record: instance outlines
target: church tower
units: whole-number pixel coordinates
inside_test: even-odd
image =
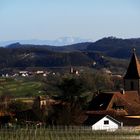
[[[133,53],[131,59],[126,73],[124,77],[124,89],[127,91],[135,91],[133,90],[140,92],[140,64],[136,55],[136,51],[137,50],[133,49]]]

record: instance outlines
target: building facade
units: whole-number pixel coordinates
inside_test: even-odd
[[[114,131],[123,126],[123,123],[118,121],[110,116],[108,115],[105,116],[97,121],[96,123],[92,125],[92,130],[110,130]]]

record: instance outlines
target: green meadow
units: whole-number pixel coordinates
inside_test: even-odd
[[[0,78],[0,96],[3,95],[9,95],[15,97],[30,97],[40,95],[44,94],[43,93],[43,83],[39,81],[30,79],[22,78],[18,79],[12,78]]]

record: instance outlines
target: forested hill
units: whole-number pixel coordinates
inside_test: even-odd
[[[112,37],[108,37],[110,38],[104,38],[95,42],[91,42],[81,43],[65,46],[59,47],[55,46],[43,45],[23,45],[19,43],[12,44],[6,47],[1,47],[0,50],[0,68],[15,67],[24,67],[22,68],[31,67],[56,67],[71,66],[69,65],[76,66],[86,66],[93,67],[93,64],[95,64],[94,67],[99,68],[105,67],[106,68],[112,69],[116,69],[119,67],[124,69],[127,67],[129,58],[130,58],[132,50],[132,48],[136,48],[137,55],[140,56],[140,39],[120,39]]]
[[[0,69],[9,68],[16,68],[39,67],[54,67],[73,66],[87,66],[91,67],[100,68],[106,67],[107,68],[121,67],[126,67],[124,60],[111,58],[107,56],[105,56],[101,53],[78,51],[72,52],[56,52],[48,50],[46,47],[38,47],[32,46],[24,47],[21,45],[20,47],[2,48],[0,48]],[[96,62],[96,64],[94,67],[93,63]]]
[[[53,67],[68,66],[72,65],[83,66],[88,66],[92,64],[92,58],[88,57],[88,55],[84,53],[80,52],[56,52],[48,50],[46,47],[35,47],[31,46],[29,47],[25,47],[20,46],[20,47],[2,48],[0,48],[0,66],[1,68],[8,67]]]

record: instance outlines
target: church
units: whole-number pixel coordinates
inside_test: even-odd
[[[109,92],[101,92],[94,97],[90,103],[89,106],[87,113],[88,115],[91,114],[99,115],[103,114],[106,115],[121,116],[136,115],[140,115],[140,64],[137,57],[135,48],[133,51],[131,59],[126,73],[124,77],[123,78],[124,84],[124,88],[119,91]]]
[[[128,68],[126,73],[124,77],[124,89],[127,91],[138,91],[139,94],[140,92],[140,64],[136,55],[136,51],[134,48],[131,60]]]

